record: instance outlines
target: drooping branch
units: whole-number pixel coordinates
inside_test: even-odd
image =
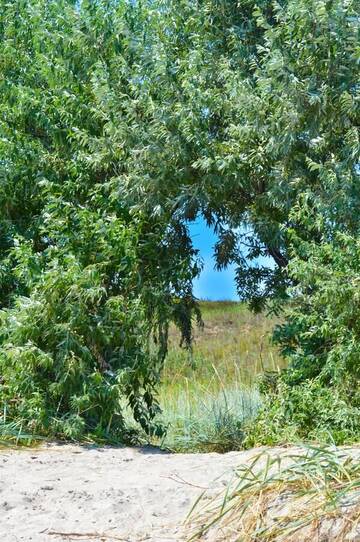
[[[281,253],[279,249],[276,249],[272,247],[267,246],[267,250],[269,254],[274,260],[277,265],[281,268],[285,268],[288,264],[288,259]]]

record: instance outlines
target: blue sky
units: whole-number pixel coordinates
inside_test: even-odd
[[[194,293],[197,298],[213,300],[237,300],[238,298],[236,291],[234,278],[235,274],[234,266],[230,266],[225,271],[215,271],[214,267],[213,248],[218,238],[211,229],[207,227],[203,219],[199,219],[190,225],[190,233],[195,247],[200,251],[200,255],[204,263],[204,267],[200,276],[194,283]]]

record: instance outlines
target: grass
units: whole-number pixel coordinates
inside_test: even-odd
[[[162,441],[162,445],[177,452],[210,452],[214,451],[222,453],[241,448],[244,436],[243,431],[244,422],[252,418],[257,412],[260,402],[260,398],[256,389],[250,389],[237,386],[216,392],[210,391],[195,382],[190,383],[185,380],[185,388],[173,397],[168,389],[168,396],[162,400],[163,413],[161,420],[168,428],[166,438]]]
[[[285,365],[276,350],[270,343],[271,334],[275,321],[262,314],[256,315],[250,312],[245,304],[234,302],[203,302],[200,304],[204,323],[204,329],[195,328],[193,354],[191,359],[187,352],[179,347],[179,336],[174,328],[170,334],[170,348],[163,375],[163,390],[169,385],[174,392],[177,387],[182,389],[184,378],[193,379],[195,374],[197,382],[207,386],[218,388],[236,380],[248,385],[253,383],[257,375],[266,371],[277,370]]]
[[[0,422],[0,448],[4,447],[33,446],[37,445],[42,439],[38,436],[29,434],[23,431],[22,425],[19,423],[11,422]]]
[[[234,479],[225,490],[208,501],[203,493],[194,506],[189,516],[187,527],[190,541],[210,539],[214,542],[256,541],[261,542],[313,542],[329,540],[336,542],[355,539],[360,527],[360,464],[359,457],[352,457],[348,454],[327,448],[306,447],[294,454],[272,455],[265,451],[257,455],[250,464],[239,466]]]
[[[257,376],[266,371],[277,371],[284,367],[284,362],[270,342],[271,331],[275,322],[264,315],[253,315],[244,304],[233,302],[202,302],[201,307],[204,323],[203,329],[196,329],[192,356],[179,345],[180,338],[175,329],[171,329],[169,353],[164,369],[159,399],[163,411],[162,420],[168,427],[167,435],[162,444],[168,448],[178,451],[214,451],[223,452],[240,448],[243,438],[242,428],[245,422],[255,416],[260,404],[260,398],[256,386]]]

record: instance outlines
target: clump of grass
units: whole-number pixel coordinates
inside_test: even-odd
[[[10,447],[25,446],[33,446],[39,443],[42,439],[36,435],[30,434],[24,431],[21,422],[11,422],[1,421],[0,417],[0,447],[5,447],[12,446]]]
[[[259,393],[254,389],[248,389],[235,386],[215,392],[206,389],[193,383],[188,382],[183,391],[173,398],[167,397],[161,421],[168,427],[165,439],[162,441],[162,445],[177,452],[218,452],[222,453],[232,450],[241,448],[244,437],[243,428],[244,423],[254,417],[258,410],[260,402]]]
[[[249,465],[242,465],[237,469],[235,478],[224,491],[209,501],[203,493],[195,504],[188,518],[189,541],[201,540],[209,536],[213,542],[257,541],[262,542],[310,542],[330,540],[337,542],[355,539],[360,533],[360,449],[357,457],[328,448],[314,447],[304,447],[296,453],[271,454],[265,450],[254,458]]]

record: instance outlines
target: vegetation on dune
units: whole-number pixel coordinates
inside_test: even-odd
[[[214,451],[221,452],[242,448],[245,436],[244,425],[256,417],[261,401],[260,395],[257,389],[257,378],[265,371],[280,371],[285,365],[277,350],[270,342],[272,328],[277,319],[271,319],[262,314],[253,314],[243,303],[231,302],[211,302],[201,301],[200,306],[204,325],[195,329],[191,354],[179,346],[180,336],[175,327],[170,327],[169,338],[169,350],[164,366],[161,385],[159,389],[159,402],[162,409],[161,419],[164,425],[168,427],[166,437],[161,442],[164,447],[179,451]]]
[[[254,457],[249,464],[239,466],[232,481],[226,489],[210,501],[202,495],[195,504],[188,518],[189,541],[206,539],[205,535],[211,532],[211,541],[229,541],[250,540],[268,542],[288,542],[322,540],[342,541],[355,539],[360,517],[359,501],[360,483],[360,466],[357,456],[351,457],[339,451],[320,447],[308,447],[289,453],[270,454],[266,450]]]
[[[359,0],[0,0],[0,410],[4,428],[6,424],[20,424],[24,431],[65,438],[124,439],[133,437],[125,421],[125,403],[147,435],[160,434],[157,392],[168,343],[169,322],[173,322],[181,329],[183,343],[190,347],[192,341],[192,318],[200,315],[192,293],[192,281],[201,269],[187,228],[188,221],[202,215],[218,231],[219,241],[214,249],[218,268],[234,262],[239,295],[256,311],[268,307],[275,315],[283,311],[275,337],[290,368],[264,383],[265,401],[257,419],[246,427],[246,443],[312,438],[343,443],[359,438],[359,324],[358,324],[360,207],[359,146]],[[200,383],[210,364],[198,359]],[[256,263],[259,256],[272,257],[273,265]],[[222,385],[211,389],[216,403]],[[221,360],[214,371],[221,383]]]
[[[203,325],[194,327],[193,336],[192,351],[188,352],[179,346],[181,336],[173,325],[169,331],[169,349],[162,376],[163,386],[185,378],[192,380],[194,375],[197,382],[205,386],[209,384],[214,389],[219,389],[222,383],[226,385],[237,380],[249,385],[254,383],[256,376],[266,371],[278,371],[284,367],[285,361],[280,355],[278,349],[271,344],[271,339],[274,325],[280,320],[274,317],[267,317],[264,313],[256,314],[249,310],[245,303],[213,301],[200,301],[199,306],[202,315]],[[214,372],[215,365],[218,377]]]

